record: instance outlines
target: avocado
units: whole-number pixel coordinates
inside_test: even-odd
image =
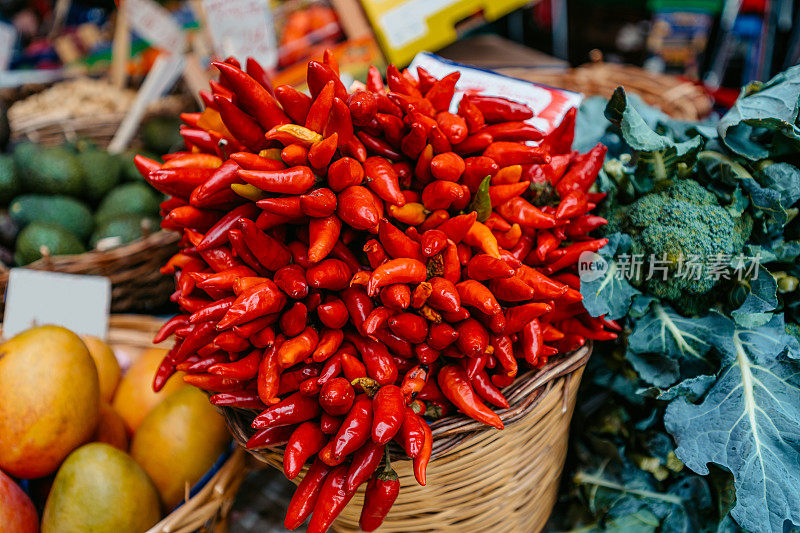
[[[86,181],[86,198],[92,202],[98,202],[119,183],[121,171],[121,163],[117,158],[104,151],[93,149],[88,149],[78,154],[77,156],[83,169]]]
[[[11,156],[4,155],[0,155],[0,205],[6,206],[20,191],[21,185],[16,166]]]
[[[29,165],[29,174],[23,183],[25,189],[34,193],[67,195],[79,197],[85,193],[85,176],[79,160],[75,154],[65,147],[58,146],[41,148],[35,160],[25,165]]]
[[[88,239],[94,228],[94,221],[91,210],[82,202],[69,197],[34,194],[27,194],[16,197],[9,207],[10,215],[15,224],[22,228],[35,221],[51,223],[56,224],[71,232],[84,242]]]
[[[183,145],[183,140],[180,134],[179,130],[181,122],[178,118],[169,116],[155,116],[145,121],[141,129],[140,134],[145,147],[149,150],[158,154],[163,154],[182,149]]]
[[[146,235],[153,233],[159,229],[159,220],[153,217],[144,216],[140,214],[131,213],[129,214],[122,214],[114,218],[107,219],[101,224],[99,224],[97,229],[91,237],[90,242],[90,248],[96,248],[100,240],[111,238],[115,240],[103,243],[102,250],[129,243]]]
[[[17,241],[17,247],[14,261],[21,266],[36,261],[42,257],[42,247],[46,248],[50,255],[65,255],[82,253],[86,251],[83,245],[77,237],[69,231],[56,224],[41,222],[33,222],[20,232]]]
[[[19,174],[23,181],[28,180],[32,172],[32,166],[37,160],[42,149],[40,145],[28,141],[22,142],[15,145],[12,156]]]
[[[141,216],[158,216],[161,199],[157,193],[147,185],[135,183],[131,183],[116,187],[102,200],[95,214],[95,219],[98,226],[113,218],[117,218],[124,214],[137,214]]]

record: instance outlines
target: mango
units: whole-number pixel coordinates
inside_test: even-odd
[[[122,418],[109,404],[102,402],[99,409],[100,415],[98,424],[92,439],[93,442],[101,442],[109,444],[123,451],[127,451],[129,441],[126,427]]]
[[[131,366],[120,382],[112,402],[112,407],[123,419],[129,434],[133,434],[146,416],[152,409],[173,392],[185,385],[182,378],[183,373],[177,373],[170,378],[159,393],[153,392],[152,385],[156,370],[167,352],[167,350],[156,348],[144,350],[140,356]]]
[[[81,337],[96,365],[100,384],[100,398],[105,402],[111,402],[115,390],[120,379],[121,370],[113,351],[108,344],[96,337],[88,335],[81,336]]]
[[[41,525],[42,533],[142,533],[158,522],[160,514],[158,495],[152,482],[144,471],[129,455],[105,443],[90,443],[76,450],[66,459],[56,475],[52,488],[46,502]]]
[[[70,452],[90,439],[99,419],[99,380],[96,368],[87,348],[78,336],[65,328],[56,326],[42,326],[25,331],[0,345],[0,469],[19,478],[38,478],[53,472]]]
[[[165,509],[172,509],[183,500],[187,488],[199,481],[227,448],[230,438],[224,419],[208,401],[206,394],[193,387],[185,387],[172,394],[149,413],[134,435],[131,444],[131,455],[151,477],[158,490]]]
[[[39,528],[38,517],[35,507],[25,492],[7,475],[0,471],[0,522],[3,533],[37,533]]]

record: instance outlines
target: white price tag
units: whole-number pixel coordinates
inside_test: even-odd
[[[540,85],[450,61],[430,53],[419,53],[408,68],[415,73],[416,67],[421,66],[436,78],[441,78],[455,71],[459,71],[461,75],[456,86],[456,92],[451,105],[454,112],[464,93],[475,92],[488,96],[499,96],[528,105],[534,112],[535,116],[526,121],[547,134],[556,127],[570,108],[579,106],[583,98],[581,94],[566,90]]]
[[[6,292],[3,332],[4,337],[9,338],[32,327],[42,325],[57,325],[65,327],[79,334],[88,334],[104,339],[107,334],[111,297],[111,284],[109,278],[98,276],[85,276],[34,270],[22,268],[11,269]]]
[[[253,57],[265,68],[275,68],[278,59],[277,42],[272,15],[265,0],[202,0],[206,22],[211,34],[216,54],[221,58],[232,56],[244,63],[246,57]]]
[[[131,28],[142,38],[155,46],[170,52],[177,53],[183,52],[186,41],[182,27],[175,20],[170,11],[160,5],[153,0],[123,0],[123,4],[129,19]]]

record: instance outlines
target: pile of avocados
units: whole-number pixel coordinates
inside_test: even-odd
[[[165,198],[145,183],[133,164],[134,154],[141,153],[157,160],[153,153],[166,153],[179,147],[178,127],[171,117],[156,117],[142,125],[141,136],[145,149],[130,150],[118,155],[112,155],[87,140],[80,140],[59,146],[43,146],[29,142],[21,142],[10,147],[9,153],[0,153],[0,259],[4,264],[22,266],[40,259],[43,251],[52,255],[78,254],[95,248],[106,249],[128,243],[158,229],[159,204]]]

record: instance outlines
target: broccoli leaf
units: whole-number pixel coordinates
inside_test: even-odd
[[[800,169],[787,163],[774,163],[763,168],[758,175],[759,180],[765,188],[773,190],[779,191],[781,196],[781,204],[786,207],[790,207],[800,199]]]
[[[582,279],[580,291],[584,298],[583,304],[588,313],[593,316],[607,315],[608,318],[616,319],[625,315],[630,307],[631,299],[639,293],[619,272],[614,258],[616,254],[629,252],[631,244],[630,236],[620,233],[616,233],[609,236],[609,242],[597,253],[607,262],[607,267],[601,278],[592,280]]]
[[[652,387],[638,390],[638,392],[647,397],[651,397],[665,401],[670,401],[679,397],[684,397],[691,402],[695,402],[704,396],[715,382],[717,377],[709,375],[701,375],[695,377],[686,379],[675,385],[667,389],[661,389],[657,387]]]
[[[723,317],[713,335],[713,342],[723,356],[723,365],[716,382],[700,404],[692,404],[681,396],[669,404],[665,417],[665,425],[678,444],[676,454],[692,470],[702,475],[709,474],[708,463],[715,463],[732,472],[736,491],[736,504],[731,514],[744,529],[782,531],[787,520],[800,525],[800,438],[800,362],[788,359],[784,355],[790,342],[784,331],[783,316],[777,315],[767,324],[757,328],[746,329]]]
[[[719,324],[719,314],[710,314],[703,317],[689,318],[683,317],[670,308],[654,300],[649,312],[635,323],[632,333],[628,337],[628,358],[640,376],[646,383],[660,387],[667,387],[675,383],[681,376],[689,377],[714,370],[714,362],[706,356],[712,347],[710,339],[712,333]],[[651,363],[653,357],[662,362],[659,366]]]
[[[606,118],[619,127],[624,141],[634,150],[648,152],[662,151],[674,146],[674,142],[670,138],[658,134],[651,128],[647,124],[641,116],[630,103],[622,87],[618,87],[613,94],[606,107],[605,112]]]
[[[777,75],[765,84],[755,83],[745,87],[733,107],[723,116],[718,125],[719,134],[726,146],[737,154],[754,161],[785,152],[800,143],[800,129],[797,125],[798,111],[798,98],[800,94],[800,66],[795,66]],[[754,128],[765,128],[775,133],[784,146],[779,148],[769,147],[753,139]]]
[[[746,289],[746,296],[742,304],[730,314],[738,324],[745,327],[756,327],[767,323],[771,318],[770,312],[778,306],[777,293],[777,283],[775,279],[765,267],[759,266],[756,276],[750,278]]]
[[[789,219],[782,201],[781,191],[775,189],[764,187],[748,172],[746,168],[726,155],[711,151],[703,151],[698,154],[698,163],[713,180],[720,180],[731,185],[740,185],[750,198],[750,203],[754,209],[763,213],[768,221],[780,227],[784,226]]]

